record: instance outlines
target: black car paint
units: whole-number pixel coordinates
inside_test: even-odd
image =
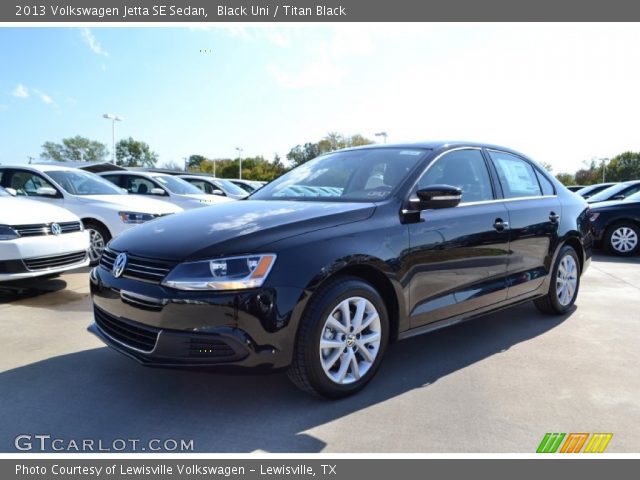
[[[569,244],[577,250],[583,270],[589,263],[591,255],[591,232],[587,204],[550,176],[545,175],[554,185],[556,196],[503,200],[496,172],[490,169],[496,200],[443,209],[415,211],[409,202],[418,179],[428,165],[447,152],[459,148],[481,148],[487,162],[491,162],[483,148],[492,148],[517,155],[544,170],[526,157],[506,148],[464,143],[410,144],[406,147],[424,149],[424,158],[386,201],[374,203],[267,201],[249,200],[193,210],[136,227],[110,242],[112,250],[177,262],[251,253],[274,253],[279,256],[263,288],[236,292],[182,291],[125,278],[116,278],[106,269],[98,266],[91,274],[91,292],[95,306],[115,316],[158,328],[167,340],[169,356],[139,353],[110,339],[95,324],[90,328],[112,347],[148,365],[175,365],[230,364],[234,366],[280,368],[290,365],[298,325],[310,296],[327,280],[338,273],[362,277],[380,291],[389,312],[393,339],[407,337],[545,295],[549,287],[549,273],[561,245]],[[189,360],[184,348],[183,334],[220,337],[246,354],[229,362]],[[155,299],[159,306],[154,308],[123,300],[123,292]],[[493,226],[498,218],[510,222],[511,228],[500,231]]]
[[[599,247],[602,242],[608,227],[618,222],[625,221],[629,221],[640,226],[640,198],[636,201],[625,200],[602,202],[597,203],[591,206],[591,213],[598,213],[597,218],[592,221],[592,229],[594,240]]]

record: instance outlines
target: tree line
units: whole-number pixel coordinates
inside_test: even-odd
[[[129,167],[155,167],[159,166],[175,170],[185,170],[196,173],[209,173],[221,178],[238,178],[240,174],[240,163],[242,167],[242,178],[252,180],[271,181],[292,168],[302,164],[322,154],[348,147],[367,145],[375,142],[359,134],[348,136],[333,131],[317,141],[296,145],[286,154],[286,163],[277,154],[270,160],[261,155],[253,157],[239,158],[212,158],[199,154],[193,154],[186,157],[184,162],[172,161],[159,165],[159,158],[146,142],[129,138],[120,140],[116,145],[115,154],[115,163],[120,166]],[[60,143],[48,142],[43,144],[40,159],[60,162],[73,161],[105,162],[111,160],[109,150],[105,144],[77,135],[78,136],[63,139]]]
[[[603,182],[617,182],[640,179],[640,152],[626,151],[610,159],[594,159],[584,162],[584,167],[573,173],[560,173],[556,175],[557,179],[566,185],[591,185]]]

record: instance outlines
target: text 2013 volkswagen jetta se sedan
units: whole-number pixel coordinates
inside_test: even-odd
[[[305,163],[259,190],[246,200],[191,211],[144,224],[113,240],[90,277],[96,322],[89,328],[113,348],[147,365],[189,367],[219,365],[240,367],[287,368],[293,381],[305,391],[329,397],[341,397],[359,390],[375,375],[389,342],[429,331],[530,299],[545,313],[561,314],[573,307],[582,275],[591,258],[591,242],[588,206],[527,157],[502,147],[462,143],[424,143],[392,146],[374,146],[333,152]]]

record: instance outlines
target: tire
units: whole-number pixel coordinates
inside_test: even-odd
[[[101,224],[91,220],[83,221],[85,230],[89,231],[90,239],[90,245],[89,249],[90,265],[93,266],[98,265],[102,252],[111,238],[112,238],[110,232]]]
[[[334,399],[349,396],[359,391],[372,379],[379,367],[387,346],[389,335],[389,321],[385,305],[379,293],[369,284],[359,278],[351,277],[340,277],[320,289],[312,298],[304,313],[298,330],[292,363],[288,371],[289,378],[302,390],[313,395]],[[357,324],[353,331],[347,327],[354,322],[366,325],[359,331]],[[343,321],[346,310],[349,317],[348,322]],[[329,348],[321,348],[321,340]]]
[[[619,256],[632,256],[639,252],[640,246],[640,229],[635,223],[628,221],[620,221],[607,228],[604,239],[604,246],[609,253]]]
[[[534,302],[537,308],[543,313],[551,315],[561,315],[567,313],[573,306],[577,297],[580,285],[580,264],[578,256],[575,250],[571,246],[565,245],[561,249],[557,256],[552,272],[548,293],[543,297],[536,299]]]

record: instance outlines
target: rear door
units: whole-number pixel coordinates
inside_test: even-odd
[[[508,298],[514,298],[528,293],[538,288],[551,268],[552,256],[558,240],[558,225],[562,214],[561,205],[552,183],[546,177],[532,162],[513,154],[495,150],[487,150],[496,172],[509,216],[510,242],[510,252],[508,264]]]

